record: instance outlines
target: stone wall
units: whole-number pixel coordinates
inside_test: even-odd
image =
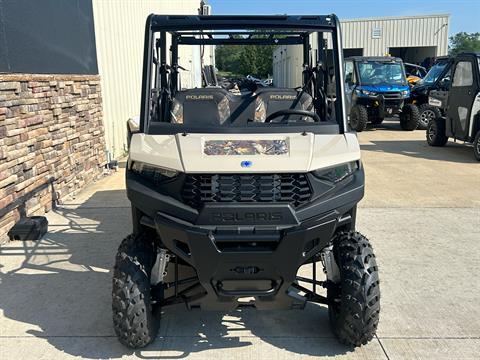
[[[0,75],[0,243],[6,240],[6,233],[22,215],[40,215],[51,209],[53,205],[97,178],[103,173],[106,161],[104,131],[102,120],[102,106],[99,76],[53,75]]]

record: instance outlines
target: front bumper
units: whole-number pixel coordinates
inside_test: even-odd
[[[222,230],[213,231],[183,224],[159,213],[154,220],[157,231],[164,245],[170,250],[195,269],[200,283],[205,293],[204,297],[197,298],[187,305],[194,307],[198,306],[205,310],[216,310],[229,311],[239,306],[238,298],[254,297],[254,305],[258,310],[300,308],[304,306],[305,301],[290,285],[294,282],[299,267],[310,259],[328,244],[339,221],[338,213],[334,211],[328,214],[284,231],[260,231],[248,229],[234,231]],[[349,221],[347,216],[344,221]]]
[[[145,182],[137,175],[127,171],[127,194],[133,206],[143,214],[144,223],[155,228],[164,246],[190,266],[194,268],[205,294],[200,297],[196,296],[188,305],[194,307],[198,306],[203,309],[229,311],[240,305],[238,298],[253,297],[256,309],[283,309],[303,307],[306,299],[291,287],[300,266],[311,261],[329,242],[337,228],[353,229],[355,225],[355,209],[364,192],[364,174],[361,168],[345,181],[321,195],[317,194],[310,202],[295,209],[284,203],[224,203],[208,204],[198,211],[173,198],[157,192],[153,186]]]
[[[394,115],[400,113],[403,106],[405,102],[405,98],[392,99],[386,98],[381,94],[374,97],[363,98],[365,97],[358,98],[357,103],[365,106],[372,112],[376,115],[382,118]]]

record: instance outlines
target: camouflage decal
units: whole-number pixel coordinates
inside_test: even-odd
[[[179,124],[183,124],[183,105],[179,102],[176,100],[174,100],[173,103],[172,110],[170,111],[171,117],[171,123]]]
[[[265,122],[266,118],[266,109],[264,101],[259,97],[258,96],[256,100],[255,107],[254,122]]]
[[[203,151],[205,155],[285,155],[289,153],[288,145],[286,140],[211,140],[205,142]]]
[[[302,109],[305,110],[312,112],[314,111],[313,103],[313,99],[310,97],[308,97],[306,101],[303,103],[302,104]],[[302,121],[309,122],[314,122],[314,119],[310,117],[304,116],[303,118],[302,116]]]
[[[226,120],[230,118],[230,111],[229,102],[227,97],[224,97],[218,104],[218,111],[220,119],[220,123],[223,124]]]

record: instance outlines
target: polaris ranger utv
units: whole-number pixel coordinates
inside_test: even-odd
[[[400,115],[400,124],[403,130],[413,131],[417,128],[419,120],[419,113],[415,105],[406,103],[410,95],[410,88],[407,81],[403,64],[401,58],[385,57],[366,57],[356,56],[345,59],[346,103],[350,126],[358,132],[365,130],[369,121],[374,125],[380,125],[386,116]]]
[[[328,305],[331,326],[338,338],[346,344],[358,346],[371,340],[377,328],[380,306],[379,280],[375,256],[367,238],[355,231],[356,207],[364,193],[364,172],[360,159],[360,149],[355,133],[349,132],[346,118],[340,24],[336,16],[164,16],[150,15],[146,25],[140,128],[130,127],[130,146],[126,177],[127,194],[132,205],[133,233],[122,242],[117,253],[113,277],[113,324],[119,340],[128,347],[140,348],[154,340],[159,324],[161,310],[173,304],[185,304],[188,309],[231,311],[242,305],[260,309],[297,309],[309,302]],[[179,46],[221,45],[303,45],[303,85],[299,88],[262,87],[252,91],[232,93],[219,86],[187,89],[179,87]],[[326,37],[330,38],[333,48],[333,67],[336,93],[327,98],[329,67],[326,61]],[[312,267],[312,276],[308,277],[298,272],[305,264]],[[326,279],[317,278],[317,265],[323,267]],[[313,52],[310,45],[314,40],[320,51]]]
[[[463,53],[455,57],[451,65],[452,80],[448,82],[448,87],[440,94],[436,94],[430,91],[429,103],[445,107],[444,116],[440,116],[430,120],[428,126],[426,133],[427,143],[432,146],[443,146],[448,142],[448,138],[451,137],[455,140],[460,140],[473,144],[474,156],[480,162],[480,53]]]

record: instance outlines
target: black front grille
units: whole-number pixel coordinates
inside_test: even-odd
[[[392,99],[401,99],[402,97],[401,93],[399,92],[386,92],[384,93],[383,94],[384,98],[389,100]]]
[[[297,207],[307,202],[311,196],[311,189],[306,174],[200,174],[198,175],[187,175],[184,182],[182,192],[182,198],[185,203],[194,208],[201,208],[205,202],[285,202]]]

